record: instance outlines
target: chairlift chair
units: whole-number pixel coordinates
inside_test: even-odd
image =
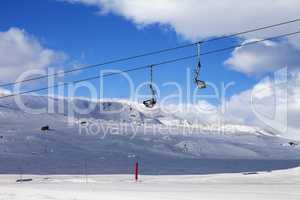
[[[49,131],[50,130],[50,126],[49,125],[41,127],[41,131]]]
[[[155,98],[151,98],[151,99],[143,101],[143,104],[148,108],[153,108],[156,104],[157,103]]]
[[[198,78],[200,74],[201,67],[202,67],[201,63],[200,52],[200,47],[201,43],[197,43],[197,61],[198,59],[197,66],[195,71],[195,75],[194,80],[196,84],[199,89],[205,89],[207,87],[206,83]]]
[[[156,104],[157,103],[156,96],[156,92],[153,86],[153,66],[150,66],[150,82],[149,86],[152,96],[152,98],[147,100],[143,101],[143,103],[145,106],[145,107],[149,108],[153,108]]]

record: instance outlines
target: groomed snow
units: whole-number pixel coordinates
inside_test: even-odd
[[[27,175],[22,178],[33,178],[33,182],[16,183],[15,181],[20,177],[17,175],[4,175],[0,176],[0,200],[98,200],[100,199],[111,200],[192,200],[198,199],[205,200],[222,200],[226,199],[231,200],[282,200],[286,199],[291,200],[296,200],[300,199],[300,168],[287,170],[268,172],[263,172],[255,174],[227,174],[213,175],[191,176],[142,176],[140,182],[134,182],[131,175],[121,175],[89,176],[86,180],[86,177],[81,175],[73,176],[68,175],[60,176],[39,176]]]

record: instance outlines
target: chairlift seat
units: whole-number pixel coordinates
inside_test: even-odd
[[[148,100],[143,101],[143,104],[148,108],[153,108],[156,104],[156,99],[153,98]]]
[[[50,127],[48,126],[43,126],[45,127],[41,127],[41,131],[49,131],[50,129]]]
[[[88,123],[85,121],[80,122],[81,125],[86,125]]]
[[[207,86],[205,82],[200,80],[195,80],[196,83],[198,88],[201,89],[205,89]]]

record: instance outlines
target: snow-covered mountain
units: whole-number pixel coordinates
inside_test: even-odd
[[[77,119],[96,120],[100,120],[114,122],[118,122],[140,124],[156,124],[168,126],[187,127],[192,127],[206,131],[215,132],[220,131],[220,125],[216,124],[199,124],[177,116],[174,114],[170,114],[165,112],[157,106],[153,109],[145,109],[144,106],[138,103],[124,100],[108,100],[92,101],[85,99],[72,99],[58,98],[39,96],[22,96],[22,103],[28,109],[32,109],[35,111],[43,109],[50,114],[53,114],[72,117]],[[227,133],[249,133],[261,135],[262,134],[269,135],[273,135],[273,133],[264,130],[257,127],[242,125],[227,124],[222,126],[222,129]],[[28,110],[23,109],[13,98],[8,98],[0,100],[0,111],[4,112],[7,111],[12,111],[24,113]],[[86,113],[79,113],[74,107],[81,109]]]
[[[274,135],[267,131],[254,127],[227,124],[223,127],[221,133],[218,126],[207,126],[200,124],[193,124],[172,114],[165,113],[158,107],[153,110],[143,110],[139,104],[122,100],[111,100],[91,101],[84,99],[68,99],[38,96],[22,96],[22,102],[27,108],[36,109],[47,109],[47,112],[40,114],[33,114],[20,108],[12,97],[0,100],[0,173],[16,173],[21,171],[25,173],[83,173],[84,166],[88,165],[88,173],[130,173],[133,161],[137,159],[142,162],[142,172],[156,174],[180,174],[247,171],[281,169],[300,165],[300,149],[295,141],[287,140]],[[94,108],[87,113],[72,112],[74,109],[73,105],[84,110],[90,107]],[[40,131],[43,126],[49,126],[50,131]]]

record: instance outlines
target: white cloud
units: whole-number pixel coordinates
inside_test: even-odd
[[[18,76],[27,70],[32,69],[44,69],[48,67],[53,66],[64,61],[66,57],[65,54],[48,49],[42,46],[38,40],[24,31],[18,28],[10,28],[9,30],[4,32],[0,32],[0,83],[15,81]]]
[[[111,0],[59,0],[72,3],[80,3],[89,6],[98,7],[101,15],[112,13],[121,16],[137,25],[139,27],[147,26],[155,24],[168,26],[185,39],[190,40],[196,40],[230,34],[250,29],[264,26],[299,18],[300,1],[296,0],[254,0],[250,1],[228,0],[216,1],[208,0]],[[287,65],[291,67],[299,62],[298,53],[296,49],[300,49],[300,36],[292,36],[286,42],[277,43],[267,42],[243,48],[239,48],[234,51],[233,56],[226,62],[234,70],[251,75],[261,74],[278,69]],[[299,31],[299,22],[267,30],[248,34],[242,37],[246,39],[259,38],[265,38],[289,32]]]
[[[231,57],[225,61],[225,64],[229,66],[232,69],[243,73],[249,75],[259,75],[268,72],[272,72],[283,67],[287,66],[291,69],[300,66],[300,50],[299,50],[288,42],[289,41],[283,40],[285,41],[275,42],[267,41],[253,45],[246,46],[237,48],[233,51]],[[256,40],[249,40],[244,43],[255,41]]]
[[[243,91],[230,97],[224,104],[215,106],[204,100],[195,105],[176,105],[169,106],[170,111],[176,110],[175,116],[176,115],[193,122],[216,125],[228,124],[251,125],[261,127],[288,138],[300,139],[300,126],[299,122],[300,114],[300,71],[295,71],[282,79],[279,75],[275,75],[275,78],[267,77],[252,87],[251,89]],[[221,110],[225,107],[225,113]],[[286,81],[283,79],[287,78]]]
[[[230,98],[228,102],[228,112],[226,116],[232,120],[237,121],[241,120],[242,123],[250,123],[273,129],[274,131],[283,132],[278,130],[283,127],[287,126],[287,130],[282,134],[285,136],[300,139],[300,126],[299,122],[300,114],[300,85],[299,72],[298,72],[288,80],[287,84],[275,82],[270,79],[266,79],[255,86],[250,90],[245,91]],[[251,100],[251,95],[252,97],[252,103]]]
[[[296,0],[254,0],[250,1],[230,0],[168,0],[80,0],[63,0],[72,3],[81,3],[90,6],[94,6],[99,8],[99,13],[103,14],[112,13],[122,16],[139,26],[145,26],[154,24],[167,25],[171,27],[180,35],[187,39],[192,40],[222,35],[237,32],[251,28],[272,24],[292,19],[299,17],[300,1]],[[299,26],[299,22],[295,24],[283,27],[279,32],[297,30]],[[293,42],[299,45],[299,39]],[[269,35],[268,32],[263,32],[263,35]],[[256,33],[255,36],[262,37]]]

